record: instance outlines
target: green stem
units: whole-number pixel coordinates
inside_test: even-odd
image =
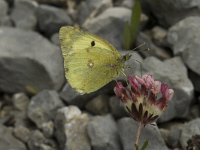
[[[135,140],[134,146],[133,150],[135,149],[135,145],[139,146],[137,145],[139,145],[139,141],[141,133],[141,131],[144,126],[141,122],[140,122],[138,126],[138,127]]]

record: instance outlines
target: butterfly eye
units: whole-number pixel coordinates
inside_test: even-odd
[[[95,41],[92,41],[91,44],[92,47],[95,46]]]

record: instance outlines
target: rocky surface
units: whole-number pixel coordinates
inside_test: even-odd
[[[122,142],[123,148],[125,150],[130,150],[132,149],[134,144],[133,141],[133,140],[135,137],[138,124],[138,123],[134,121],[130,118],[126,118],[128,117],[124,118],[123,118],[118,121],[118,126],[119,130],[120,138]],[[143,144],[148,138],[149,145],[147,149],[148,150],[168,150],[168,149],[165,144],[163,139],[162,138],[158,128],[155,126],[150,125],[146,127],[145,127],[141,135],[142,141],[141,139],[141,144]]]
[[[32,97],[30,104],[29,102],[28,111],[28,117],[36,124],[38,128],[42,128],[43,124],[48,122],[54,119],[56,112],[57,109],[63,106],[63,104],[61,100],[60,100],[57,92],[56,91],[52,91],[44,90],[37,94],[36,96]]]
[[[59,89],[64,81],[64,69],[57,66],[62,66],[63,61],[62,59],[60,50],[56,46],[52,44],[46,39],[39,34],[35,32],[22,30],[15,28],[6,28],[2,27],[4,28],[0,28],[0,69],[1,73],[0,78],[0,87],[1,91],[10,92],[17,92],[24,91],[36,93],[43,89]],[[11,87],[10,83],[13,83]],[[57,60],[53,62],[52,60]]]
[[[118,132],[117,125],[113,118],[109,115],[105,116],[99,116],[92,118],[92,119],[89,123],[87,127],[88,134],[91,141],[91,144],[94,150],[111,150],[116,149],[114,150],[119,150],[121,149],[120,145]]]
[[[0,125],[0,133],[2,136],[0,138],[0,148],[3,150],[3,149],[12,150],[26,150],[26,146],[21,142],[15,138],[12,134],[12,128],[9,128],[2,125]]]
[[[35,1],[19,0],[20,1],[15,1],[14,6],[14,8],[11,13],[11,20],[12,20],[15,27],[27,30],[34,30],[36,27],[37,23],[37,19],[35,14],[37,9],[38,5]]]
[[[183,126],[180,138],[180,143],[183,149],[185,150],[187,145],[187,141],[193,136],[195,135],[199,135],[200,133],[200,120],[199,118],[194,120],[193,120],[187,123]]]
[[[168,34],[168,40],[171,45],[172,45],[174,54],[177,55],[181,55],[184,62],[191,71],[191,78],[196,88],[196,90],[200,91],[199,83],[200,75],[200,69],[199,62],[200,64],[198,57],[200,54],[199,46],[200,46],[199,42],[200,36],[200,29],[199,31],[200,23],[200,17],[189,17],[182,20],[170,28]]]
[[[89,118],[87,114],[83,114],[78,108],[74,106],[69,106],[71,107],[65,107],[58,110],[56,115],[55,122],[55,127],[56,131],[55,134],[58,141],[60,145],[60,149],[63,150],[68,149],[91,150],[91,146],[90,145],[88,136],[86,130],[86,128],[89,122]]]
[[[147,10],[148,12],[152,12],[162,26],[167,27],[168,27],[189,16],[199,16],[200,5],[200,1],[196,0],[180,0],[176,1],[172,0],[161,0],[153,1],[153,2],[150,0],[144,0],[142,1],[144,8],[144,10]]]
[[[140,75],[147,72],[152,74],[155,78],[170,85],[174,89],[175,94],[164,113],[158,120],[158,124],[148,125],[142,130],[142,134],[140,140],[140,147],[147,139],[149,142],[147,150],[187,150],[188,141],[194,140],[200,133],[200,69],[199,65],[200,47],[200,2],[197,0],[159,0],[155,1],[149,0],[142,0],[142,11],[139,30],[133,49],[125,51],[123,45],[123,36],[124,24],[130,20],[133,5],[135,4],[135,0],[38,0],[0,0],[0,136],[0,150],[123,150],[132,150],[138,124],[137,122],[130,118],[122,103],[114,94],[113,89],[119,79],[126,85],[127,77],[131,75]],[[58,32],[60,27],[65,25],[80,26],[85,29],[102,37],[109,41],[119,50],[122,55],[129,54],[133,56],[125,63],[124,74],[100,89],[93,93],[83,95],[75,91],[66,81],[64,77],[63,58],[61,54],[59,38]]]

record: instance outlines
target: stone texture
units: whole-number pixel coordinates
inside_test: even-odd
[[[117,126],[115,122],[111,116],[109,115],[105,115],[107,116],[99,116],[92,118],[92,119],[89,123],[87,127],[88,134],[91,141],[91,143],[93,150],[120,150],[121,148],[121,146],[119,142],[119,137],[117,129]]]
[[[71,87],[69,84],[66,84],[60,93],[60,97],[64,100],[63,101],[67,103],[67,104],[79,106],[77,107],[82,108],[88,103],[89,99],[90,100],[94,97],[95,97],[94,93],[81,95],[81,94],[77,92],[72,88]]]
[[[99,14],[100,14],[107,9],[111,7],[112,7],[112,0],[86,0],[81,2],[78,8],[77,14],[80,14],[78,15],[77,16],[77,22],[78,20],[79,24],[83,24],[85,21],[90,20],[90,19],[95,17]]]
[[[27,144],[29,149],[30,150],[57,150],[57,148],[55,142],[52,141],[45,138],[43,134],[38,130],[34,130],[36,131],[32,131],[31,134],[31,135],[29,139]]]
[[[27,143],[31,135],[31,131],[27,128],[23,126],[17,126],[19,127],[15,127],[13,131],[14,136],[21,141],[25,143]]]
[[[3,150],[26,150],[26,149],[25,145],[14,137],[13,137],[12,133],[12,129],[10,128],[8,128],[2,125],[0,125],[0,149]]]
[[[109,101],[109,97],[105,95],[100,95],[96,97],[89,102],[87,103],[86,108],[87,111],[95,115],[103,115],[108,113],[109,111],[109,104],[108,106]]]
[[[30,31],[24,31],[19,29],[9,28],[0,28],[0,73],[1,71],[0,78],[0,91],[12,93],[17,92],[25,92],[36,93],[44,89],[59,89],[62,85],[64,81],[63,57],[61,57],[61,53],[59,49],[37,33]]]
[[[12,102],[15,108],[21,111],[26,111],[28,105],[30,100],[29,100],[28,96],[23,93],[18,93],[14,94],[12,98]]]
[[[156,26],[152,28],[151,32],[152,36],[152,40],[156,45],[164,47],[164,46],[168,46],[167,37],[167,30],[159,26]]]
[[[144,46],[142,46],[139,48],[140,52],[144,57],[153,56],[157,57],[162,60],[164,60],[170,58],[170,53],[168,51],[161,47],[159,47],[153,43],[152,39],[151,38],[147,33],[141,32],[140,32],[137,38],[137,45],[140,45],[144,43]]]
[[[21,28],[27,30],[31,30],[35,29],[37,23],[37,19],[35,13],[38,6],[38,5],[35,1],[21,0],[16,0],[14,4],[14,8],[12,10],[11,15],[11,19],[16,27],[19,28]]]
[[[31,98],[31,102],[29,103],[28,110],[28,117],[36,124],[38,128],[43,128],[41,127],[45,125],[44,124],[54,119],[55,117],[56,112],[58,108],[62,107],[63,105],[62,101],[60,100],[58,95],[56,91],[43,90],[43,91],[39,93],[35,96]]]
[[[66,0],[34,0],[38,2],[38,3],[42,3],[43,5],[43,3],[48,4],[52,4],[57,5],[55,4],[59,5],[67,3],[66,2]]]
[[[52,138],[54,135],[54,125],[53,121],[49,121],[44,123],[43,122],[41,129],[45,137],[50,138]]]
[[[148,0],[144,0],[142,1],[143,9],[147,13],[151,12],[157,19],[160,24],[165,27],[168,27],[187,17],[188,16],[199,16],[200,6],[200,1],[196,0],[176,0],[178,1],[170,0],[154,0],[156,1]]]
[[[199,119],[192,120],[184,125],[181,132],[180,142],[183,149],[186,150],[187,142],[191,137],[192,139],[192,136],[196,135],[200,135],[200,119],[198,118]]]
[[[118,121],[118,129],[120,136],[121,142],[122,140],[123,150],[131,150],[133,149],[134,141],[133,141],[135,137],[138,125],[137,121],[136,123],[132,118],[123,118]],[[165,144],[159,131],[157,126],[148,125],[142,130],[140,140],[140,145],[144,145],[142,144],[146,141],[144,140],[148,140],[148,145],[146,149],[147,150],[168,150],[167,146]]]
[[[3,24],[6,17],[7,17],[8,9],[8,5],[5,0],[1,0],[0,3],[0,25],[2,25]]]
[[[51,38],[51,42],[56,45],[59,46],[60,46],[59,35],[60,34],[56,33],[52,35]]]
[[[169,134],[167,141],[168,145],[173,148],[180,147],[180,140],[179,142],[181,134],[181,129],[182,128],[178,127],[174,126],[176,127],[170,129]]]
[[[193,82],[196,90],[199,91],[200,91],[199,81],[200,79],[200,65],[199,67],[200,61],[199,57],[200,55],[200,49],[199,51],[200,43],[199,44],[200,36],[200,17],[189,17],[182,20],[170,28],[168,34],[168,40],[171,45],[173,51],[175,55],[181,55],[184,62],[191,71],[192,69],[192,73],[190,75]]]
[[[38,25],[41,32],[50,37],[50,36],[59,31],[60,27],[66,25],[70,25],[72,24],[72,20],[71,19],[68,15],[66,10],[62,9],[47,5],[40,5],[36,11],[36,15],[38,20]]]
[[[127,116],[128,116],[128,114],[125,110],[122,103],[121,104],[120,99],[115,96],[111,97],[109,101],[109,105],[111,110],[112,115],[116,118],[121,118]]]
[[[58,110],[55,121],[55,128],[56,130],[55,135],[58,141],[60,150],[91,150],[91,148],[88,137],[86,131],[86,127],[89,121],[88,115],[84,114],[82,114],[80,110],[77,107],[73,106],[68,106],[70,107],[65,107]]]

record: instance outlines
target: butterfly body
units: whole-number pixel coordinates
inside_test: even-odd
[[[62,53],[64,58],[65,75],[67,79],[71,86],[81,93],[89,93],[97,90],[115,78],[123,71],[125,59],[111,44],[97,36],[81,30],[76,27],[67,26],[60,29],[59,36],[61,44]]]

